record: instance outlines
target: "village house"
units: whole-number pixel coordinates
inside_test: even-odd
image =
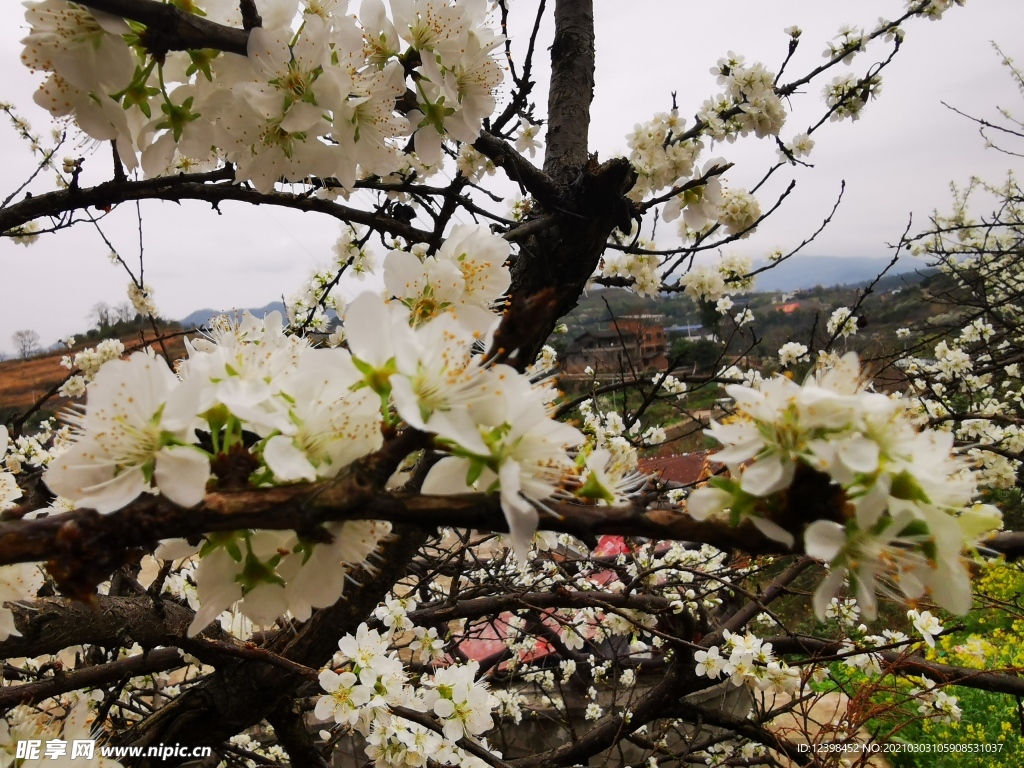
[[[588,367],[596,373],[612,374],[633,371],[665,370],[668,366],[666,337],[661,315],[633,315],[612,320],[612,322],[595,330],[585,332],[570,343],[564,355],[564,370],[570,374],[583,374]]]

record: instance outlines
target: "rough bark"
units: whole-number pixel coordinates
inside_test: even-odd
[[[535,234],[520,239],[520,255],[513,267],[512,303],[495,339],[495,354],[522,369],[532,362],[559,319],[572,310],[599,262],[610,234],[617,228],[629,231],[634,207],[624,196],[635,182],[635,172],[625,159],[615,159],[602,164],[589,153],[588,142],[591,104],[594,93],[595,48],[593,0],[558,0],[555,9],[555,36],[551,50],[552,72],[549,91],[547,144],[543,172],[560,190],[556,193],[547,187],[530,190],[539,204],[535,217],[553,217],[552,225]]]
[[[594,93],[595,47],[593,0],[557,0],[555,8],[555,33],[551,51],[552,70],[548,100],[548,125],[544,171],[559,183],[569,184],[578,176],[588,161],[588,144],[590,117],[590,108]]]
[[[8,608],[13,612],[15,625],[21,633],[21,637],[11,636],[0,644],[0,658],[32,657],[57,653],[66,648],[79,645],[97,645],[103,647],[131,647],[135,642],[145,649],[174,644],[177,639],[185,636],[195,613],[171,601],[155,601],[147,596],[129,597],[96,596],[89,603],[60,597],[42,598],[29,602],[9,603]],[[219,637],[219,633],[211,633],[209,637]]]

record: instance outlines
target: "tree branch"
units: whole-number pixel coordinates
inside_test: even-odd
[[[173,4],[167,4],[153,0],[81,0],[81,5],[144,24],[148,27],[141,37],[144,46],[157,57],[170,51],[209,48],[247,56],[248,30],[226,26],[208,20],[203,17],[181,10]]]
[[[396,219],[380,214],[349,207],[325,199],[281,192],[262,193],[248,186],[233,183],[234,173],[230,167],[206,173],[159,177],[137,181],[109,181],[91,188],[62,190],[26,198],[20,202],[0,210],[0,233],[41,217],[51,217],[90,207],[107,208],[129,200],[158,199],[177,202],[184,198],[215,203],[231,200],[256,205],[267,204],[307,212],[323,213],[343,221],[366,225],[413,242],[429,242],[431,235]]]
[[[161,648],[150,652],[135,655],[116,661],[94,666],[30,683],[0,688],[0,712],[20,704],[32,704],[69,691],[106,686],[133,677],[168,671],[186,665],[177,648]]]

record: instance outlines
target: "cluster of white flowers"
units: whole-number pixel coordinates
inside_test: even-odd
[[[910,694],[919,700],[918,713],[927,718],[933,718],[943,723],[948,724],[959,721],[963,713],[958,704],[958,698],[937,687],[934,682],[927,678],[921,678],[921,688],[912,689]]]
[[[828,605],[825,610],[824,618],[837,621],[845,627],[853,627],[859,624],[860,611],[859,606],[855,598],[844,598],[832,597]]]
[[[779,156],[780,162],[794,163],[800,158],[808,156],[814,147],[815,143],[806,132],[795,136],[779,150]]]
[[[36,563],[22,563],[0,567],[0,640],[4,640],[11,636],[21,636],[21,632],[16,627],[13,613],[6,603],[33,599],[44,582],[43,572]],[[5,474],[0,474],[0,495],[3,491]]]
[[[238,323],[225,318],[215,321],[209,337],[186,341],[188,356],[173,373],[162,359],[142,352],[97,366],[85,408],[74,417],[75,441],[47,465],[45,480],[52,491],[75,504],[108,513],[124,507],[142,493],[159,493],[180,506],[196,506],[206,495],[214,458],[231,455],[228,464],[255,485],[308,482],[331,477],[382,446],[382,429],[405,425],[435,435],[437,449],[450,453],[434,465],[424,480],[423,493],[443,495],[497,489],[516,551],[524,556],[538,524],[536,505],[554,497],[589,503],[617,503],[638,486],[634,456],[617,444],[573,450],[585,441],[581,431],[552,419],[549,406],[556,394],[547,380],[538,384],[508,366],[481,362],[498,318],[491,310],[509,287],[508,243],[484,227],[458,226],[433,257],[421,250],[389,252],[383,266],[389,301],[374,293],[362,293],[346,307],[343,317],[348,348],[313,348],[305,338],[287,334],[278,311],[260,321],[247,314]],[[347,572],[372,553],[389,526],[378,523],[338,523],[327,526],[334,543],[312,543],[289,532],[243,531],[210,537],[200,548],[178,548],[165,557],[201,556],[195,575],[200,609],[190,630],[194,633],[236,602],[244,616],[263,625],[285,614],[306,618],[312,608],[332,604],[341,594]],[[652,427],[642,436],[647,443],[663,441],[664,431]]]
[[[786,342],[778,351],[779,360],[782,367],[787,367],[795,363],[806,360],[808,351],[807,346],[798,342]]]
[[[75,354],[73,358],[69,356],[64,356],[61,362],[62,366],[71,371],[78,369],[87,381],[96,374],[104,363],[118,358],[126,351],[123,343],[118,339],[107,339],[98,343],[95,348],[86,348]]]
[[[837,121],[847,118],[854,120],[858,119],[867,102],[877,97],[881,91],[881,77],[877,74],[862,79],[851,73],[839,75],[826,85],[823,91],[827,105],[832,110],[830,120]]]
[[[712,646],[706,650],[699,650],[694,655],[697,675],[714,679],[726,675],[735,686],[747,684],[759,690],[780,693],[791,693],[800,685],[800,674],[798,669],[790,667],[783,661],[777,659],[772,650],[772,646],[749,632],[741,636],[724,629],[722,645]]]
[[[654,378],[655,384],[660,380],[662,389],[669,395],[675,396],[676,400],[683,400],[686,396],[688,388],[686,383],[677,379],[673,376],[669,375],[663,377],[659,376]]]
[[[827,323],[826,328],[828,333],[833,336],[841,336],[844,338],[856,334],[858,329],[857,319],[849,308],[845,307],[839,307],[833,311]]]
[[[481,735],[493,727],[492,713],[499,703],[486,686],[476,681],[479,665],[474,661],[464,664],[451,663],[414,678],[409,676],[395,651],[389,651],[394,626],[383,636],[363,623],[355,634],[342,637],[332,667],[321,671],[319,677],[321,688],[328,693],[319,697],[314,710],[318,718],[351,727],[366,737],[366,754],[379,766],[424,766],[428,759],[444,765],[485,766],[484,762],[458,746],[460,739],[471,739],[488,749]],[[393,707],[405,708],[422,714],[424,718],[436,717],[441,734],[392,712]]]
[[[71,431],[66,425],[56,429],[53,419],[47,419],[40,423],[33,434],[29,435],[22,434],[12,440],[8,429],[0,424],[0,463],[6,471],[0,474],[0,487],[4,487],[4,495],[0,499],[0,509],[6,508],[12,502],[21,497],[21,490],[13,481],[15,476],[47,466],[53,459],[64,451],[69,443]]]
[[[867,38],[864,30],[853,27],[849,25],[843,25],[837,35],[828,44],[823,53],[823,58],[830,59],[840,57],[845,64],[851,63],[855,55],[859,52],[865,50],[867,43]]]
[[[678,282],[687,295],[695,301],[717,302],[729,295],[752,289],[754,278],[748,276],[752,268],[751,258],[733,254],[727,254],[715,263],[694,266]],[[728,312],[732,304],[724,305],[724,311]]]
[[[48,765],[72,765],[84,768],[121,768],[121,763],[111,758],[102,756],[94,744],[93,722],[96,718],[93,708],[96,703],[87,697],[73,694],[63,717],[55,717],[53,712],[22,705],[11,709],[0,722],[0,764],[28,768],[41,768]],[[34,755],[27,755],[24,748],[29,741],[35,742],[37,749]]]
[[[128,297],[133,307],[140,315],[147,316],[156,316],[157,312],[156,306],[153,297],[154,293],[152,288],[147,285],[140,285],[133,281],[128,284]]]
[[[659,266],[659,258],[652,254],[626,253],[607,253],[602,260],[602,277],[622,277],[632,281],[630,286],[632,290],[641,296],[655,296],[661,291],[661,277],[657,270]],[[654,244],[641,241],[639,247],[655,250]]]
[[[686,509],[696,518],[722,517],[736,524],[748,518],[767,536],[791,546],[795,537],[771,518],[786,501],[799,472],[811,470],[825,474],[846,499],[844,520],[811,520],[803,535],[806,552],[831,564],[831,572],[815,593],[815,612],[823,617],[831,599],[849,577],[865,616],[875,616],[877,591],[897,590],[913,600],[929,591],[942,608],[964,614],[971,606],[970,578],[960,556],[965,545],[1001,525],[998,508],[972,503],[977,484],[964,459],[952,457],[952,434],[916,428],[904,402],[864,389],[856,356],[851,352],[830,369],[821,369],[802,386],[780,376],[761,382],[755,389],[731,384],[726,391],[736,402],[736,415],[727,423],[713,422],[708,432],[726,447],[715,455],[729,470],[728,476],[715,478],[691,494]]]
[[[147,176],[208,168],[225,161],[235,165],[237,179],[248,179],[260,191],[271,191],[278,180],[301,181],[309,177],[334,178],[349,189],[361,175],[385,176],[403,169],[402,148],[411,133],[420,161],[437,166],[445,138],[470,143],[479,135],[482,119],[491,114],[504,71],[492,53],[504,40],[488,26],[487,4],[408,0],[391,4],[391,16],[380,0],[364,2],[357,16],[347,14],[347,3],[302,3],[297,0],[267,0],[259,7],[264,26],[250,30],[246,57],[203,49],[151,55],[132,43],[139,32],[121,18],[57,0],[26,3],[29,29],[21,59],[27,67],[49,73],[34,99],[56,117],[70,117],[93,139],[115,141],[121,161],[131,170],[141,165]],[[238,27],[242,21],[237,4],[207,0],[181,6],[211,21]],[[404,116],[396,110],[396,101],[405,95],[411,74],[417,107]],[[419,63],[414,73],[405,73],[403,63],[413,54]]]
[[[695,160],[705,146],[698,140],[685,141],[673,140],[684,132],[685,121],[679,116],[678,109],[667,113],[656,114],[650,122],[636,124],[626,140],[630,150],[629,160],[638,173],[638,181],[629,193],[631,198],[640,201],[650,194],[673,186],[680,180],[689,177],[694,167]]]
[[[736,137],[753,133],[759,138],[777,135],[783,126],[787,115],[783,103],[775,91],[775,73],[769,71],[760,63],[745,65],[744,58],[730,51],[727,56],[719,60],[711,72],[725,92],[720,96],[707,100],[698,112],[698,118],[708,126],[708,132],[714,139],[734,141]]]

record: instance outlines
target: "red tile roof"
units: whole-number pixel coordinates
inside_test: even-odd
[[[707,452],[694,452],[639,460],[639,468],[642,473],[658,477],[667,481],[685,484],[693,483],[700,479],[708,456]]]

